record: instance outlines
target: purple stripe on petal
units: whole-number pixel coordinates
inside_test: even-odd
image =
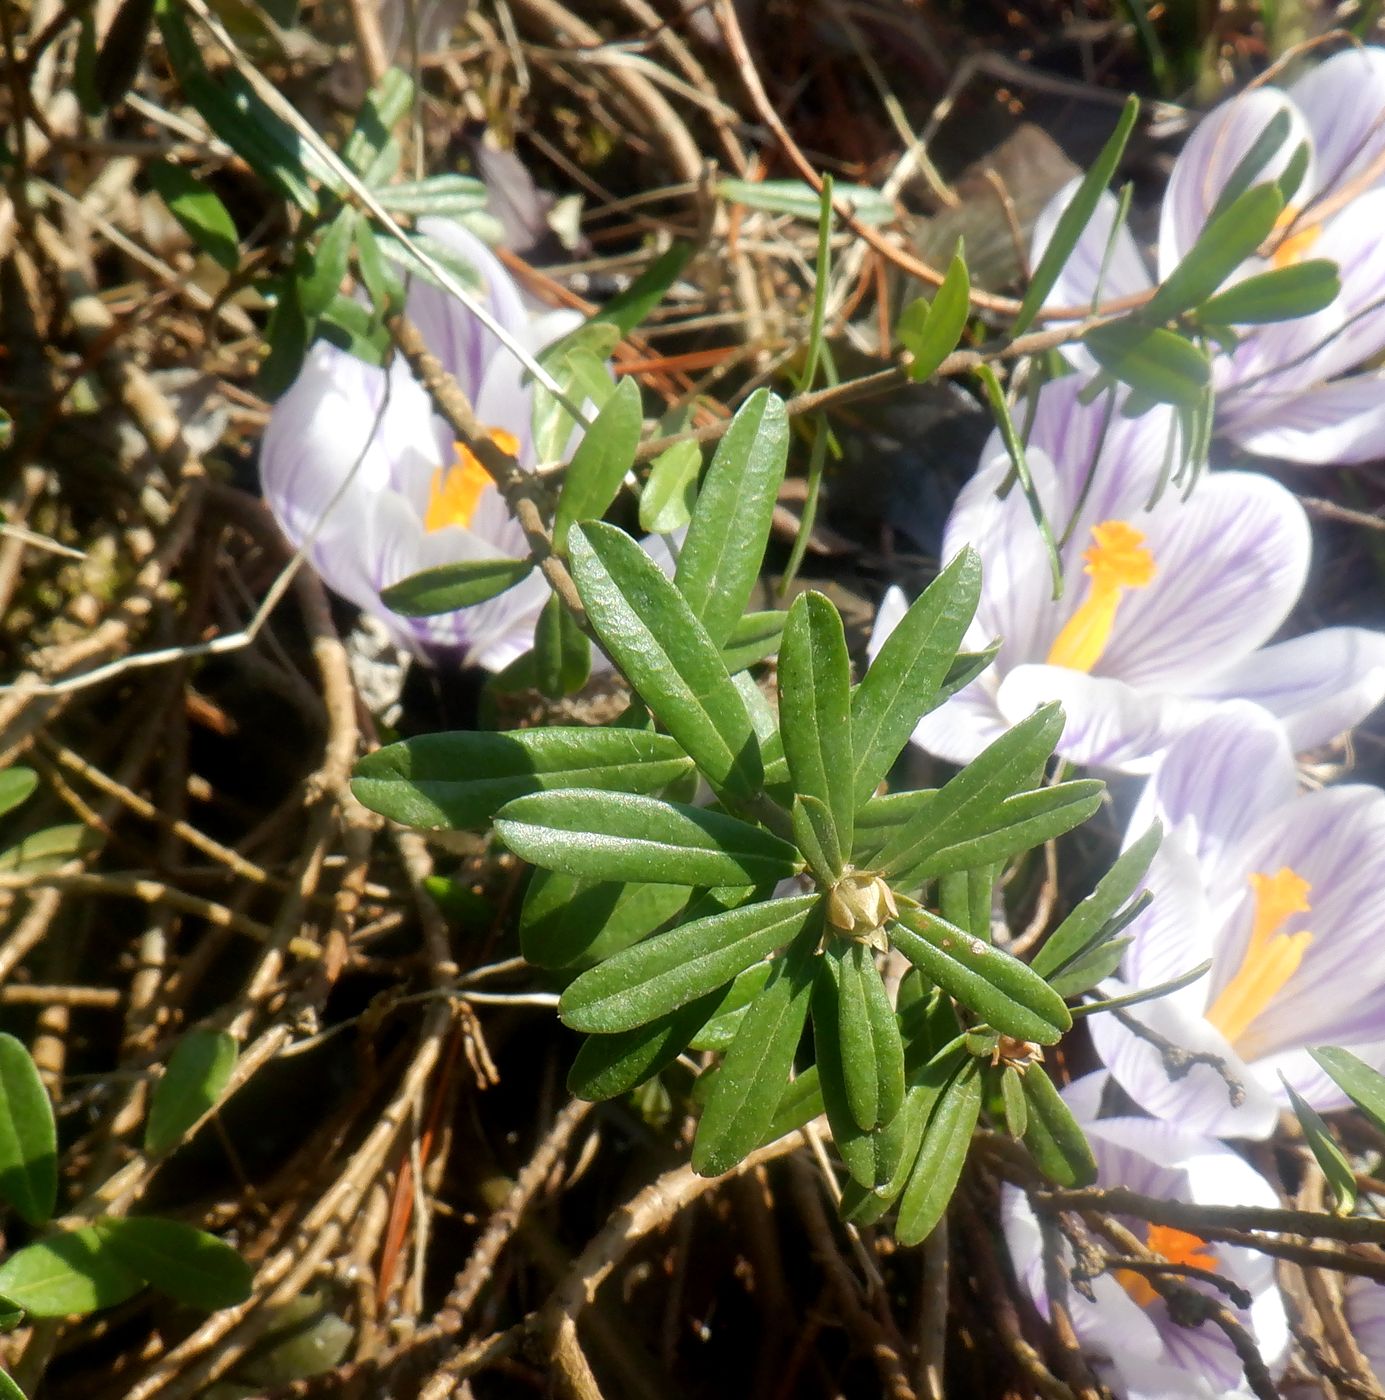
[[[1385,149],[1385,52],[1373,47],[1347,49],[1317,65],[1288,87],[1288,95],[1303,115],[1312,135],[1317,160],[1319,188],[1329,193],[1364,175]]]
[[[1236,393],[1229,399],[1226,432],[1245,450],[1262,456],[1286,459],[1302,466],[1348,465],[1385,458],[1385,374],[1370,372],[1327,384],[1281,393]]]

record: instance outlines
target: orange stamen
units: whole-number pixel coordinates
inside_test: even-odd
[[[1115,520],[1092,527],[1094,545],[1084,553],[1084,571],[1090,578],[1087,597],[1071,616],[1052,645],[1046,660],[1050,664],[1090,673],[1110,640],[1120,602],[1128,589],[1142,589],[1154,580],[1156,567],[1152,552],[1143,544],[1144,535],[1124,521]]]
[[[1168,1263],[1211,1270],[1216,1268],[1217,1260],[1208,1243],[1196,1235],[1168,1226],[1150,1225],[1146,1242],[1150,1251],[1161,1255]],[[1145,1275],[1134,1270],[1120,1269],[1115,1272],[1115,1276],[1125,1290],[1141,1307],[1147,1308],[1161,1296]]]

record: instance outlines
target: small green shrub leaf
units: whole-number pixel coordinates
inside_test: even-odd
[[[149,1217],[127,1218],[104,1217],[93,1225],[101,1244],[119,1263],[174,1300],[195,1308],[213,1311],[241,1303],[250,1296],[254,1270],[231,1247],[213,1235],[177,1221]]]
[[[189,1129],[217,1103],[230,1080],[237,1058],[237,1041],[226,1031],[195,1029],[187,1032],[173,1049],[163,1076],[154,1084],[144,1138],[144,1150],[151,1155],[159,1155],[178,1144]]]
[[[117,1257],[93,1225],[60,1233],[19,1249],[0,1265],[0,1292],[33,1318],[49,1318],[83,1315],[126,1301],[144,1286],[144,1277]]]
[[[50,1099],[27,1048],[12,1035],[0,1032],[0,1195],[29,1224],[39,1226],[51,1218],[56,1203],[57,1189],[56,1127]]]

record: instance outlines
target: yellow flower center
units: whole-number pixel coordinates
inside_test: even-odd
[[[1249,876],[1255,903],[1250,939],[1239,969],[1218,995],[1205,1016],[1233,1046],[1294,974],[1314,936],[1308,930],[1285,934],[1279,930],[1294,915],[1311,911],[1307,896],[1312,886],[1287,866],[1272,875],[1255,873]]]
[[[1069,619],[1054,642],[1047,657],[1047,663],[1088,673],[1093,669],[1109,641],[1121,600],[1126,590],[1147,587],[1157,573],[1153,553],[1143,544],[1144,535],[1126,522],[1115,519],[1092,527],[1093,546],[1084,553],[1085,572],[1090,578],[1086,598]]]
[[[1161,1255],[1168,1263],[1211,1270],[1216,1268],[1217,1260],[1208,1243],[1196,1235],[1168,1226],[1150,1225],[1146,1243],[1151,1251]],[[1161,1296],[1145,1275],[1134,1270],[1121,1269],[1114,1274],[1125,1290],[1141,1307],[1147,1308]]]
[[[1297,231],[1290,233],[1277,245],[1270,259],[1274,268],[1279,269],[1297,264],[1309,253],[1322,235],[1322,224],[1310,224]],[[1283,210],[1275,224],[1275,231],[1290,229],[1302,211],[1296,206],[1290,205]]]
[[[492,478],[472,452],[459,442],[454,444],[455,462],[450,468],[437,468],[432,475],[429,497],[424,519],[425,530],[430,533],[452,525],[469,527],[482,496],[493,484]],[[502,429],[492,429],[488,434],[490,441],[511,457],[517,454],[520,444],[514,435]]]

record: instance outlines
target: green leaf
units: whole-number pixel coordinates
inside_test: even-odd
[[[1048,978],[1072,964],[1090,949],[1109,938],[1111,922],[1138,890],[1161,841],[1163,828],[1156,822],[1118,858],[1090,895],[1078,904],[1050,936],[1031,960],[1031,967],[1041,976]]]
[[[848,1076],[841,1036],[841,962],[829,952],[818,959],[810,1001],[813,1032],[815,1066],[822,1109],[826,1114],[835,1146],[852,1180],[863,1188],[873,1188],[876,1178],[876,1154],[871,1131],[862,1127],[853,1111],[847,1087]]]
[[[771,213],[786,214],[816,224],[820,217],[820,195],[804,181],[793,179],[775,179],[753,182],[726,178],[716,185],[716,194],[724,200]],[[835,201],[850,206],[856,219],[863,223],[876,225],[890,223],[896,216],[893,201],[873,187],[838,182],[835,186]]]
[[[556,871],[536,869],[531,876],[520,916],[520,948],[525,959],[535,966],[552,969],[594,963],[649,936],[687,908],[692,894],[688,887],[653,883],[635,884],[586,882]]]
[[[349,206],[341,209],[319,238],[305,267],[301,259],[298,266],[304,269],[299,278],[299,300],[306,315],[311,319],[320,316],[339,294],[349,266],[350,251],[354,241],[359,218],[355,210]]]
[[[0,1370],[0,1400],[26,1400],[24,1393],[18,1385],[7,1372]],[[15,1315],[16,1319],[23,1314],[17,1311]]]
[[[35,1318],[58,1318],[73,1315],[83,1315],[121,1303],[142,1289],[145,1279],[117,1257],[94,1226],[53,1235],[16,1251],[0,1265],[0,1293]]]
[[[938,881],[937,904],[939,911],[945,919],[985,942],[992,942],[991,922],[996,869],[989,867],[960,870],[944,876]]]
[[[737,621],[746,613],[750,593],[760,573],[779,488],[784,478],[789,442],[788,418],[782,401],[764,388],[748,397],[720,442],[707,472],[679,558],[674,582],[716,646],[725,645]]]
[[[854,1179],[846,1184],[840,1207],[841,1218],[857,1225],[868,1225],[878,1221],[902,1193],[919,1153],[927,1123],[940,1094],[955,1071],[957,1061],[943,1061],[940,1066],[943,1071],[937,1082],[915,1084],[908,1089],[901,1109],[891,1121],[868,1137],[874,1156],[874,1183],[864,1186]]]
[[[1070,1026],[1073,1018],[1061,998],[1036,973],[1004,951],[974,937],[925,910],[902,911],[900,920],[887,930],[891,943],[931,981],[937,984],[995,1030],[1021,1040],[1053,1045]]]
[[[1175,318],[1206,300],[1268,238],[1285,204],[1276,185],[1256,185],[1239,196],[1225,209],[1209,218],[1188,253],[1156,290],[1141,315],[1153,323]]]
[[[879,853],[894,834],[921,812],[934,797],[936,789],[914,789],[873,797],[855,813],[855,842],[851,856],[852,863],[859,869],[875,868]]]
[[[611,525],[595,522],[574,528],[569,543],[573,576],[597,636],[640,696],[719,792],[748,799],[760,789],[763,775],[758,743],[743,701],[731,679],[714,639],[704,630],[682,596],[635,541]]]
[[[1027,1130],[1027,1105],[1021,1081],[1021,1072],[1012,1065],[1005,1064],[999,1068],[999,1089],[1003,1121],[1007,1134],[1016,1139],[1023,1138]]]
[[[83,823],[69,823],[46,828],[25,837],[19,842],[0,853],[0,873],[16,875],[37,875],[55,871],[71,859],[96,847],[104,838],[96,831]]]
[[[542,384],[535,384],[532,391],[531,434],[536,460],[542,464],[565,460],[572,432],[585,424],[575,420],[567,405],[579,406],[588,400],[599,410],[615,389],[606,360],[621,336],[615,326],[587,322],[540,353],[538,359],[562,391],[561,399]]]
[[[30,797],[37,787],[38,779],[36,772],[26,767],[16,766],[0,771],[0,818],[19,806]]]
[[[585,433],[568,466],[553,522],[553,548],[560,553],[566,552],[569,529],[578,521],[599,519],[612,502],[633,462],[644,422],[638,382],[632,378],[622,379]]]
[[[352,780],[352,792],[364,805],[400,823],[426,829],[485,827],[503,805],[518,797],[559,788],[609,788],[638,792],[658,790],[690,770],[691,764],[673,738],[637,730],[558,725],[550,728],[497,733],[467,731],[423,735],[384,747],[358,761]]]
[[[944,785],[912,820],[899,829],[878,858],[881,871],[888,877],[903,873],[948,846],[986,831],[1003,803],[1020,788],[1027,787],[1051,753],[1062,732],[1064,720],[1061,707],[1054,703],[1044,706],[1001,736]]]
[[[1035,270],[1011,329],[1012,336],[1017,337],[1023,334],[1033,322],[1094,213],[1115,172],[1138,116],[1139,99],[1131,95],[1127,100],[1115,129],[1058,220],[1049,243]]]
[[[781,734],[795,792],[820,804],[819,810],[830,822],[832,843],[839,855],[852,847],[854,809],[850,666],[841,618],[833,604],[820,593],[808,592],[797,597],[789,611],[780,648],[778,678]],[[840,875],[840,862],[836,870],[825,873]]]
[[[1309,1050],[1313,1058],[1379,1131],[1385,1132],[1385,1076],[1347,1050],[1333,1047],[1317,1047]]]
[[[421,180],[382,185],[371,192],[388,212],[411,217],[430,216],[461,220],[485,210],[488,196],[484,183],[474,177],[458,174],[441,174]]]
[[[590,675],[591,657],[590,642],[577,626],[571,614],[555,593],[550,595],[540,614],[536,627],[533,653],[534,677],[538,689],[551,699],[560,699],[563,695],[576,693],[585,685]]]
[[[12,1035],[0,1032],[0,1195],[29,1225],[42,1226],[53,1214],[57,1193],[56,1129],[51,1103],[27,1048]]]
[[[254,1270],[229,1245],[212,1235],[180,1222],[150,1217],[130,1218],[103,1217],[93,1226],[103,1246],[120,1264],[178,1302],[209,1311],[235,1306],[250,1297]]]
[[[641,1025],[726,986],[740,973],[796,939],[813,917],[820,900],[814,894],[751,904],[669,929],[619,953],[581,975],[562,993],[559,1015],[573,1030],[609,1034]]]
[[[594,1103],[618,1097],[648,1080],[678,1058],[707,1019],[719,997],[715,991],[642,1026],[614,1034],[589,1036],[578,1050],[568,1074],[568,1089],[576,1096]]]
[[[1212,966],[1212,960],[1208,959],[1184,973],[1159,984],[1107,999],[1085,1002],[1071,1012],[1075,1019],[1097,1013],[1140,1004],[1165,997],[1204,977]]]
[[[627,334],[641,324],[661,301],[668,290],[679,277],[695,250],[695,245],[687,242],[674,242],[639,274],[626,289],[612,298],[595,315],[594,320],[615,325],[622,334]]]
[[[891,1121],[902,1105],[904,1090],[904,1050],[894,1012],[870,950],[862,943],[834,941],[827,952],[839,965],[839,1038],[848,1104],[858,1125],[867,1131]]]
[[[702,452],[699,444],[691,440],[673,443],[654,459],[640,497],[639,522],[642,529],[650,533],[670,533],[688,524],[697,495],[697,482],[702,463]]]
[[[772,971],[772,963],[762,962],[748,968],[737,976],[729,986],[722,991],[712,1012],[688,1043],[688,1048],[721,1053],[728,1049],[736,1034],[747,1010],[767,981]]]
[[[575,788],[523,796],[507,804],[496,817],[496,830],[508,847],[531,863],[594,880],[651,881],[710,887],[776,882],[798,873],[803,865],[796,849],[768,832],[719,812],[630,794]]]
[[[1123,958],[1125,950],[1133,940],[1129,938],[1118,938],[1109,942],[1098,944],[1075,959],[1060,972],[1052,975],[1046,979],[1054,990],[1065,999],[1076,997],[1090,990],[1115,973]]]
[[[390,188],[384,183],[393,172],[393,166],[384,167],[380,158],[388,151],[392,130],[411,108],[414,95],[414,83],[407,73],[398,68],[389,68],[366,96],[342,151],[342,160],[370,186],[381,186],[376,196],[383,199]]]
[[[721,652],[728,670],[734,674],[774,655],[779,648],[788,613],[776,610],[749,612],[733,627],[732,633]]]
[[[1198,312],[1199,318],[1207,324],[1224,325],[1262,324],[1289,320],[1313,314],[1324,309],[1335,300],[1342,287],[1337,264],[1325,259],[1313,259],[1248,277],[1203,303]]]
[[[220,199],[184,168],[162,160],[148,162],[145,168],[149,181],[176,220],[196,245],[227,271],[234,272],[239,265],[239,234],[233,219]]]
[[[841,876],[844,866],[844,854],[837,842],[836,828],[824,804],[817,798],[794,795],[790,814],[792,834],[795,843],[807,861],[809,868],[819,880],[825,883],[835,882]]]
[[[974,549],[964,548],[917,598],[885,642],[851,698],[851,731],[854,748],[854,797],[857,804],[866,802],[887,774],[921,718],[943,700],[939,690],[955,660],[958,648],[980,598],[981,562]]]
[[[391,262],[386,259],[381,243],[368,221],[358,219],[355,244],[356,260],[371,303],[372,316],[380,320],[404,310],[406,293],[404,282]]]
[[[1340,1216],[1351,1215],[1356,1203],[1355,1173],[1347,1156],[1320,1115],[1294,1089],[1281,1071],[1279,1076],[1287,1092],[1305,1138],[1333,1194],[1334,1212]]]
[[[460,561],[422,570],[382,589],[381,600],[391,610],[408,617],[430,616],[448,613],[472,606],[502,594],[525,580],[534,569],[532,558],[514,559],[498,557]]]
[[[692,1152],[692,1167],[701,1176],[717,1176],[731,1169],[762,1142],[774,1123],[785,1092],[808,1010],[822,922],[816,910],[785,955],[777,961],[769,981],[748,1012],[725,1057],[697,1129]]]
[[[1023,1140],[1039,1170],[1050,1180],[1061,1187],[1083,1187],[1097,1180],[1097,1165],[1086,1137],[1071,1111],[1042,1067],[1031,1063],[1024,1071],[1021,1078],[1027,1113],[1027,1122]]]
[[[228,1032],[194,1028],[183,1036],[173,1050],[164,1073],[154,1084],[144,1138],[144,1151],[156,1157],[178,1144],[187,1132],[217,1103],[230,1080],[237,1058],[237,1041]]]
[[[1284,144],[1293,129],[1289,110],[1282,108],[1272,116],[1233,169],[1209,212],[1209,219],[1221,215],[1252,186]],[[1285,203],[1291,196],[1281,191]]]
[[[905,372],[912,382],[922,382],[930,378],[958,345],[970,315],[970,278],[960,247],[953,257],[947,273],[931,303],[919,297],[903,310],[896,327],[896,337],[911,357]]]
[[[1132,318],[1101,325],[1088,332],[1082,342],[1101,366],[1112,375],[1148,398],[1181,406],[1197,404],[1210,380],[1210,362],[1205,352],[1177,333],[1157,326],[1150,327]]]
[[[941,1095],[929,1119],[920,1150],[900,1201],[895,1237],[904,1245],[919,1244],[932,1232],[945,1213],[963,1169],[981,1109],[982,1089],[979,1061],[969,1056]]]

